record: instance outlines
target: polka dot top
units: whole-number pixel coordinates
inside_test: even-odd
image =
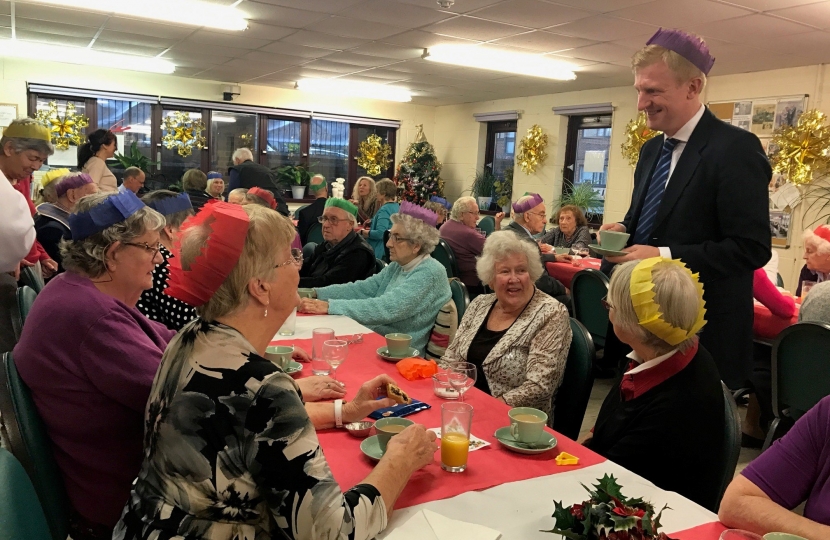
[[[172,330],[177,331],[197,317],[195,309],[189,305],[162,292],[167,288],[167,282],[169,271],[168,259],[174,255],[162,245],[159,250],[165,260],[157,266],[153,273],[153,287],[143,292],[136,307],[149,319],[163,324]]]

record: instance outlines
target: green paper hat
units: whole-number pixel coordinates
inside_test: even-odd
[[[309,184],[309,192],[316,192],[328,187],[325,177],[321,175],[315,175],[311,180]],[[317,179],[321,179],[317,184],[313,181]]]
[[[337,207],[344,210],[349,213],[356,217],[358,212],[357,206],[350,202],[344,199],[331,197],[326,200],[325,208],[333,207]]]

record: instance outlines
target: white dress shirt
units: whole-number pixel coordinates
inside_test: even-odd
[[[25,196],[13,188],[11,184],[4,174],[0,172],[0,222],[0,272],[4,273],[14,271],[20,262],[29,252],[35,240],[36,235],[33,220]]]
[[[634,351],[628,354],[627,357],[638,364],[638,365],[630,370],[625,372],[626,375],[638,373],[656,366],[675,355],[680,350],[675,348],[668,353],[659,356],[649,361],[645,361]]]

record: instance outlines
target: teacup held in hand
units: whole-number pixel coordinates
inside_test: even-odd
[[[624,248],[630,236],[628,233],[605,230],[600,232],[599,240],[602,248],[614,251],[619,251]]]
[[[382,453],[385,453],[388,443],[392,436],[396,435],[410,425],[414,424],[414,421],[403,418],[390,417],[386,418],[382,418],[374,423],[380,448]]]

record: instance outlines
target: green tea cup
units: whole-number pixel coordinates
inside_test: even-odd
[[[387,417],[376,421],[374,425],[377,435],[379,445],[382,453],[385,453],[389,440],[395,435],[410,425],[414,424],[414,421],[403,418]]]
[[[600,245],[602,248],[614,251],[620,251],[625,247],[630,235],[627,233],[606,230],[600,232]]]
[[[807,539],[793,534],[777,532],[771,532],[763,536],[764,540],[807,540]]]
[[[266,348],[265,357],[280,368],[280,369],[285,370],[291,362],[294,351],[294,347],[290,346],[270,346]]]
[[[528,407],[517,407],[510,410],[508,414],[511,420],[511,427],[510,425],[511,436],[517,441],[524,443],[536,443],[542,434],[547,420],[547,414],[540,410]]]

